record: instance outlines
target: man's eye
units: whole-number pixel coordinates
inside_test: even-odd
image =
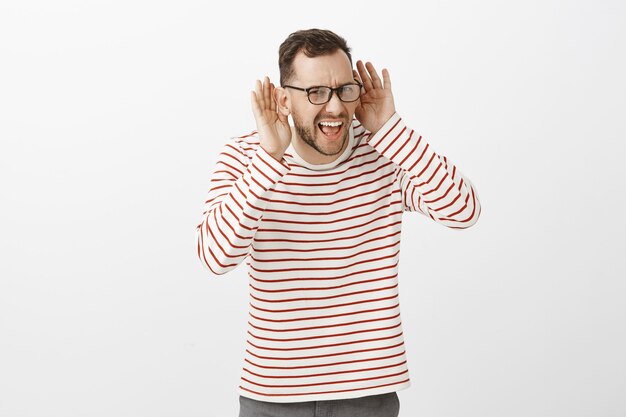
[[[328,96],[328,90],[322,88],[318,89],[310,90],[309,95],[309,99],[313,101],[314,102],[322,102],[326,100]]]

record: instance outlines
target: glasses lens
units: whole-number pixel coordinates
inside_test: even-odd
[[[309,95],[308,96],[310,101],[314,104],[323,104],[327,102],[329,98],[331,92],[330,88],[326,87],[319,87],[309,91]]]
[[[350,84],[342,86],[338,91],[338,94],[340,99],[345,102],[351,102],[357,100],[360,96],[360,86],[356,84]]]

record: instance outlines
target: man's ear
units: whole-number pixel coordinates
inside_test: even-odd
[[[284,116],[288,116],[290,113],[290,105],[291,107],[290,99],[285,89],[277,86],[274,90],[274,99],[276,103],[278,111],[282,113]]]

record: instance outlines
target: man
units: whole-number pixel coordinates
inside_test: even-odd
[[[241,415],[314,416],[398,416],[399,404],[396,392],[410,386],[403,340],[398,293],[398,268],[402,212],[419,212],[445,227],[461,229],[474,225],[481,212],[475,187],[446,157],[436,153],[424,138],[407,126],[395,109],[389,73],[385,68],[380,77],[372,64],[358,61],[354,71],[350,51],[344,39],[327,30],[310,29],[292,33],[279,48],[280,87],[276,87],[267,77],[257,82],[250,101],[258,130],[244,136],[231,138],[218,158],[201,223],[197,227],[197,253],[203,265],[216,274],[225,274],[247,258],[250,293],[250,305],[246,347],[239,389]]]

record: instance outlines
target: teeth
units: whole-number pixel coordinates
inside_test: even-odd
[[[326,126],[333,126],[331,127],[341,126],[342,124],[342,122],[322,122],[319,124]]]

